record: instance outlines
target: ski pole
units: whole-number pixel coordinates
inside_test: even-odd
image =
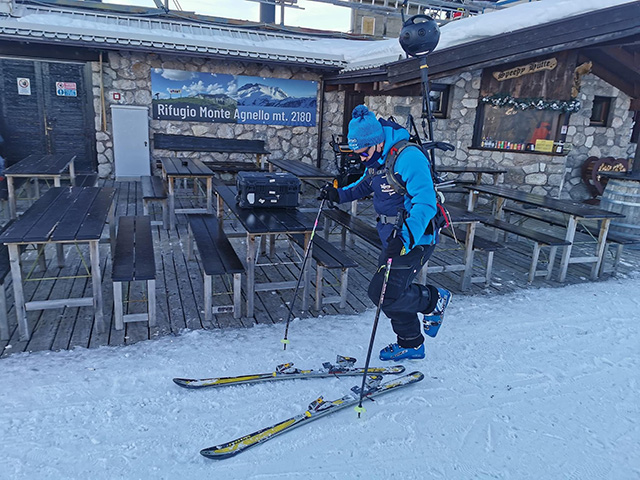
[[[322,211],[326,201],[324,198],[321,202],[312,230],[304,255],[300,274],[297,280],[297,283],[294,292],[293,298],[290,304],[286,325],[284,338],[281,341],[284,347],[283,349],[286,350],[286,347],[289,342],[288,337],[289,324],[292,317],[294,304],[297,296],[302,277],[304,274],[306,265],[319,220]]]
[[[361,413],[365,411],[362,405],[370,360],[374,342],[381,309],[385,294],[392,262],[391,256],[387,261],[384,278],[378,303],[371,335],[365,364],[360,392],[359,404],[355,409],[358,413],[358,418],[360,418]]]

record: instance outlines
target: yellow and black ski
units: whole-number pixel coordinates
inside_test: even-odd
[[[334,401],[326,401],[321,397],[313,401],[305,412],[273,425],[225,443],[201,450],[203,456],[213,459],[222,459],[234,456],[252,447],[299,426],[348,407],[358,405],[360,400],[360,387],[356,386],[352,388],[350,393]],[[425,377],[421,372],[416,371],[407,375],[395,378],[385,383],[380,383],[381,377],[372,377],[372,381],[367,386],[364,398],[371,398],[396,389],[421,381]]]
[[[353,367],[357,359],[350,357],[338,356],[337,360],[335,365],[328,362],[324,363],[322,369],[312,370],[302,370],[295,368],[293,362],[279,365],[274,372],[227,377],[219,377],[199,379],[177,378],[172,379],[176,384],[185,388],[196,389],[210,387],[216,387],[291,379],[320,378],[338,376],[355,376],[364,374],[364,368]],[[369,367],[368,371],[369,375],[399,374],[405,372],[405,367],[400,365],[383,367]]]

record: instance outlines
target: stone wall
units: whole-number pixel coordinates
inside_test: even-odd
[[[265,140],[272,157],[285,157],[304,161],[315,165],[317,146],[317,127],[266,125],[251,125],[227,123],[209,123],[157,120],[151,119],[151,68],[160,68],[204,72],[218,72],[226,74],[320,81],[319,75],[304,68],[291,68],[261,64],[246,63],[142,53],[120,53],[110,52],[104,63],[102,75],[106,105],[107,128],[103,131],[101,114],[100,83],[100,67],[98,62],[92,63],[93,80],[93,98],[96,115],[95,121],[98,162],[98,172],[101,178],[111,177],[114,172],[113,147],[110,105],[115,104],[145,106],[149,108],[150,138],[155,133],[161,133],[229,138]],[[183,157],[195,157],[204,161],[225,160],[249,160],[256,157],[238,154],[212,154],[204,152],[171,152],[163,150],[154,150],[152,145],[151,156],[175,155]],[[113,100],[113,93],[121,93],[120,101]]]
[[[337,173],[335,158],[334,152],[330,144],[333,135],[341,135],[342,131],[343,121],[345,112],[343,110],[345,96],[343,92],[327,92],[325,95],[325,101],[323,115],[324,122],[322,134],[321,157],[321,168],[328,172]]]
[[[582,199],[590,197],[581,178],[581,166],[587,158],[593,156],[632,159],[635,153],[636,144],[630,142],[633,120],[633,113],[629,110],[631,98],[593,74],[589,74],[582,77],[579,98],[582,104],[581,110],[571,115],[567,137],[567,142],[571,144],[572,148],[567,158],[567,172],[565,196],[575,199]],[[614,97],[609,126],[589,126],[595,96]]]
[[[589,197],[581,180],[580,167],[589,155],[633,158],[635,144],[629,144],[632,120],[628,97],[597,77],[590,75],[583,77],[580,96],[583,106],[581,110],[571,116],[567,139],[572,148],[567,155],[546,155],[531,153],[500,151],[489,151],[471,148],[479,95],[481,70],[435,80],[439,83],[451,85],[449,106],[450,110],[446,119],[436,119],[434,130],[435,139],[452,143],[457,149],[453,152],[437,152],[437,164],[448,165],[488,166],[503,167],[509,172],[504,175],[504,183],[527,192],[558,197],[568,197],[581,200]],[[398,122],[405,125],[409,112],[421,127],[421,97],[369,96],[364,101],[380,117],[394,116]],[[588,127],[594,95],[616,97],[611,127]]]

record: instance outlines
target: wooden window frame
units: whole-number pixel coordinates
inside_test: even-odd
[[[593,105],[592,112],[589,125],[598,127],[609,127],[611,124],[611,115],[614,97],[600,96],[595,95],[593,101]],[[601,103],[603,107],[598,117],[594,118],[594,113],[596,110],[596,104]]]
[[[449,117],[450,98],[451,90],[452,85],[434,83],[429,86],[430,92],[440,92],[439,100],[437,103],[437,108],[432,108],[432,113],[434,118],[445,119]]]

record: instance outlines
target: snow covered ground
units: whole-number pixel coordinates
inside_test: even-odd
[[[429,339],[427,360],[404,363],[409,371],[420,369],[427,377],[420,383],[365,404],[367,410],[361,418],[350,408],[281,436],[229,459],[216,461],[199,456],[199,450],[235,438],[303,411],[319,394],[333,400],[361,381],[357,378],[302,380],[194,391],[182,389],[170,382],[172,377],[225,375],[270,371],[276,364],[292,361],[299,367],[316,367],[340,354],[356,356],[363,365],[374,313],[296,320],[291,324],[289,349],[282,351],[283,324],[237,330],[195,331],[124,347],[14,355],[0,361],[0,473],[2,479],[351,479],[427,478],[442,479],[640,479],[640,274],[629,278],[550,289],[531,289],[507,296],[456,296],[437,339]],[[394,337],[383,315],[377,337],[376,352]]]

